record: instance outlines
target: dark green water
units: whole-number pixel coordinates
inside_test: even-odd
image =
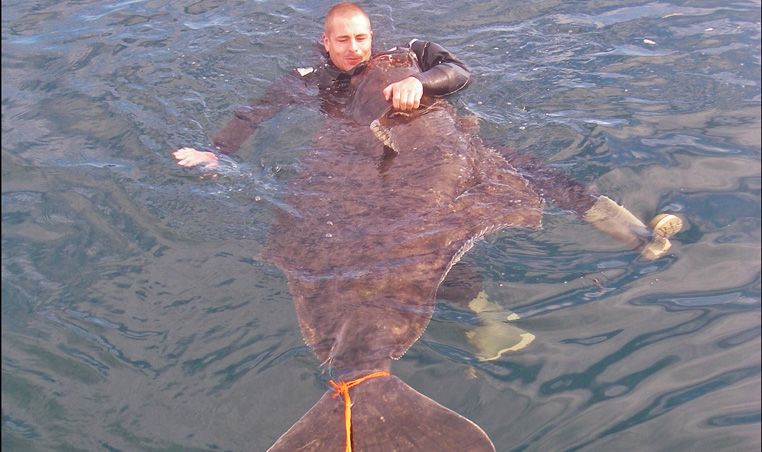
[[[265,450],[318,400],[328,387],[326,371],[303,344],[284,274],[259,258],[274,207],[320,122],[316,113],[292,108],[262,126],[237,155],[238,170],[210,179],[176,166],[170,152],[183,145],[206,146],[234,111],[291,68],[309,65],[329,2],[200,2],[97,2],[10,1],[2,3],[2,447],[4,451],[162,451]],[[479,270],[490,298],[523,317],[516,324],[537,337],[528,348],[486,364],[474,359],[462,334],[471,320],[443,304],[426,333],[391,370],[418,391],[480,424],[500,451],[748,451],[760,449],[760,103],[760,2],[488,1],[453,3],[426,0],[368,5],[379,50],[422,37],[442,43],[471,67],[477,82],[451,99],[461,110],[478,115],[484,137],[525,151],[606,193],[644,219],[664,210],[682,215],[686,225],[666,257],[652,263],[557,209],[547,211],[542,231],[505,230],[478,243],[465,259]]]

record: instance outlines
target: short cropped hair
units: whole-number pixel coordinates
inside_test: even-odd
[[[357,14],[361,14],[370,22],[368,14],[359,6],[350,2],[345,2],[334,5],[326,14],[324,26],[324,33],[329,36],[329,27],[335,17],[344,16],[351,16]]]

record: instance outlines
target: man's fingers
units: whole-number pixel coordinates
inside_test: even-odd
[[[393,85],[390,85],[385,88],[384,87],[383,93],[385,100],[389,101],[392,95]]]
[[[393,102],[393,107],[398,110],[401,106],[402,102],[402,94],[401,90],[398,85],[395,85],[393,90],[393,94],[392,98]]]
[[[420,99],[422,95],[422,86],[418,80],[412,77],[409,77],[399,82],[393,83],[384,88],[383,93],[386,101],[392,101],[392,108],[399,110],[411,110],[420,107]]]
[[[177,161],[178,165],[186,167],[192,167],[197,165],[198,163],[191,160],[192,159],[186,158],[184,158]]]
[[[401,96],[400,102],[399,109],[404,111],[409,109],[411,105],[411,101],[410,94],[406,93],[405,97]]]
[[[173,154],[174,157],[178,159],[186,159],[190,156],[197,152],[199,152],[192,148],[185,147],[175,151]]]
[[[399,109],[404,111],[407,110],[412,110],[418,108],[419,101],[417,97],[413,91],[408,91],[403,98],[401,98]]]
[[[172,154],[177,160],[178,165],[186,167],[193,167],[203,163],[208,167],[214,168],[217,163],[217,158],[211,153],[204,151],[199,151],[193,148],[186,147],[177,150]]]

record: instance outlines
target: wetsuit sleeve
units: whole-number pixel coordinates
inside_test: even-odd
[[[410,45],[411,49],[417,56],[423,72],[414,76],[421,81],[424,89],[424,94],[438,96],[443,96],[451,94],[467,86],[473,79],[469,70],[462,62],[441,46],[433,42],[414,40]]]
[[[256,129],[257,125],[270,119],[286,107],[293,104],[303,102],[307,97],[308,82],[311,77],[303,77],[299,72],[295,71],[286,75],[277,81],[267,90],[263,96],[250,105],[236,110],[235,115],[222,130],[218,132],[212,140],[216,151],[226,154],[235,153],[246,140]]]

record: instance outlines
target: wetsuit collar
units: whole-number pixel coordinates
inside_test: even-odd
[[[323,48],[319,48],[324,59],[324,62],[318,82],[318,86],[320,90],[337,89],[343,89],[349,86],[352,77],[361,74],[366,68],[368,61],[359,64],[349,71],[343,71],[335,66],[331,60],[329,54]]]

